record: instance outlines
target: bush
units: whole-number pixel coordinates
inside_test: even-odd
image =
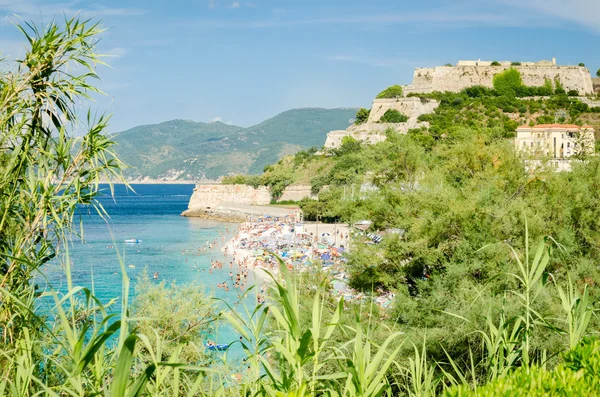
[[[356,125],[364,123],[368,120],[371,111],[364,108],[360,108],[357,112],[355,118],[355,123]]]
[[[246,175],[240,174],[238,175],[226,176],[222,178],[221,183],[225,185],[248,185],[256,188],[262,185],[261,177],[257,175]]]
[[[401,114],[398,110],[392,109],[388,109],[380,119],[379,122],[386,123],[399,123],[406,122],[409,118],[405,115]]]
[[[600,69],[598,69],[596,73],[596,76],[599,77],[600,77]]]
[[[520,66],[521,64],[521,62],[511,62],[511,66]]]
[[[480,97],[491,96],[494,94],[492,90],[484,86],[478,85],[466,88],[461,92],[472,98],[476,98]]]
[[[585,63],[579,63],[578,66],[583,67],[585,67]]]
[[[401,86],[397,85],[394,85],[387,88],[378,94],[376,98],[378,99],[387,98],[395,98],[402,97],[403,95],[403,90]]]
[[[501,64],[497,61],[493,61],[491,64],[491,66],[501,66]]]
[[[579,96],[579,91],[575,90],[569,90],[567,93],[568,96]]]
[[[505,95],[515,97],[519,88],[523,86],[520,72],[513,68],[511,68],[497,74],[493,78],[493,82],[494,88],[499,95]]]
[[[600,394],[600,342],[595,339],[585,339],[575,349],[563,355],[564,363],[551,371],[537,367],[526,368],[522,367],[505,377],[500,378],[472,391],[467,384],[451,389],[444,394],[448,397],[459,397],[476,396],[480,397],[495,396],[517,396],[521,395],[533,397],[542,396],[596,396]]]

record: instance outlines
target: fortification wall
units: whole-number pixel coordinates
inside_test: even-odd
[[[387,110],[394,109],[407,116],[407,117],[416,119],[419,116],[423,114],[431,113],[439,106],[439,102],[435,100],[423,99],[416,97],[407,97],[403,98],[383,99],[374,99],[368,121],[368,123],[377,123]]]
[[[252,186],[244,185],[204,184],[200,184],[195,187],[186,211],[181,215],[188,216],[195,216],[219,219],[218,214],[224,215],[224,219],[235,212],[227,209],[233,206],[259,206],[271,204],[271,196],[270,189],[266,187],[253,188]],[[311,193],[311,186],[297,185],[299,186],[290,186],[285,189],[279,201],[288,200],[298,201],[306,197],[316,198]]]
[[[296,186],[288,186],[284,191],[282,195],[278,201],[299,201],[305,198],[311,198],[316,199],[316,197],[311,194],[311,186],[303,185],[298,185]]]
[[[420,88],[432,91],[445,91],[458,92],[465,88],[477,85],[482,85],[488,87],[493,87],[493,76],[511,67],[511,66],[478,66],[463,65],[459,66],[443,66],[432,68],[415,68],[412,85],[408,90],[412,92],[413,88]],[[528,86],[543,86],[547,78],[554,82],[557,77],[565,90],[576,90],[585,95],[593,93],[593,86],[590,71],[586,67],[574,66],[533,65],[529,66],[512,66],[520,71],[524,84]]]
[[[194,189],[192,196],[188,205],[188,209],[209,208],[216,208],[222,203],[227,202],[232,203],[252,205],[266,205],[270,203],[271,199],[270,190],[266,187],[253,188],[252,186],[245,185],[199,184]]]

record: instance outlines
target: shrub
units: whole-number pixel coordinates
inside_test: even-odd
[[[494,93],[490,89],[484,86],[478,85],[470,87],[463,89],[463,93],[472,98],[476,98],[481,97],[490,96]]]
[[[600,77],[600,69],[598,69],[596,73],[596,76],[599,77]]]
[[[579,63],[578,66],[583,67],[585,67],[585,63]]]
[[[360,124],[365,123],[368,119],[371,111],[364,108],[360,108],[357,112],[355,118],[355,124]]]
[[[451,63],[447,63],[443,66],[449,67],[453,67],[455,65]]]
[[[395,98],[402,97],[403,95],[403,90],[401,86],[397,85],[394,85],[387,88],[378,94],[376,98],[378,99],[387,98]]]
[[[513,68],[511,68],[497,74],[493,78],[493,82],[494,88],[499,95],[505,95],[515,97],[517,92],[518,88],[523,86],[520,72]]]
[[[511,62],[511,66],[520,66],[521,64],[521,62]]]
[[[497,61],[493,61],[491,64],[491,66],[501,66],[501,64]]]
[[[459,397],[476,396],[480,397],[495,396],[516,396],[523,395],[535,397],[540,396],[595,396],[600,395],[600,343],[597,339],[585,339],[575,349],[563,355],[564,363],[551,371],[537,367],[526,368],[522,367],[507,376],[498,379],[474,390],[467,385],[463,385],[449,390],[445,393],[445,397]]]
[[[221,183],[227,185],[248,185],[256,188],[262,185],[261,181],[261,177],[257,175],[249,175],[240,174],[234,175],[226,176],[222,178]]]
[[[575,90],[569,90],[567,93],[568,96],[579,96],[579,91]]]
[[[388,109],[380,119],[380,122],[385,123],[399,123],[404,122],[408,120],[408,116],[401,114],[398,110],[394,109]]]

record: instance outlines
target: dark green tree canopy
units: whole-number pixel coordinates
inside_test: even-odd
[[[499,95],[505,95],[513,97],[516,96],[517,90],[524,85],[523,84],[520,72],[513,68],[511,68],[497,74],[493,78],[493,82],[494,88]]]
[[[409,118],[395,109],[388,109],[380,119],[380,122],[387,123],[399,123],[406,122]]]
[[[364,108],[360,108],[357,113],[355,117],[355,124],[360,124],[365,123],[368,119],[370,114],[370,110]]]
[[[403,90],[401,86],[397,85],[394,85],[387,88],[378,94],[376,98],[380,99],[385,98],[395,98],[402,97],[403,95]]]

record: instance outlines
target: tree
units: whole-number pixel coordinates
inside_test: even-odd
[[[409,118],[405,115],[400,113],[398,110],[394,109],[388,109],[381,117],[379,121],[379,122],[386,123],[399,123],[406,122]]]
[[[491,66],[501,66],[501,64],[497,61],[493,61],[491,64]]]
[[[512,97],[515,97],[518,89],[523,85],[520,72],[513,68],[511,68],[495,75],[494,74],[493,81],[494,88],[498,93],[500,95],[504,95]]]
[[[101,179],[120,178],[121,163],[111,149],[113,142],[104,132],[110,116],[93,117],[91,111],[81,112],[81,103],[95,92],[100,92],[90,83],[98,78],[95,66],[101,61],[95,50],[97,35],[102,31],[98,25],[72,18],[60,26],[53,21],[43,31],[30,24],[19,28],[30,44],[23,58],[16,61],[16,70],[0,75],[0,195],[0,313],[0,324],[11,324],[3,329],[4,341],[14,340],[31,314],[30,309],[18,304],[12,298],[17,297],[33,306],[35,289],[31,282],[33,275],[46,263],[61,254],[69,234],[76,233],[73,220],[76,208],[82,205],[94,206],[103,213],[102,207],[96,206],[95,198],[100,193],[98,184]],[[77,126],[84,126],[86,132],[77,138],[71,131]]]
[[[578,66],[583,67],[585,67],[585,63],[579,63]]]
[[[596,73],[596,76],[600,78],[600,69],[598,69]]]
[[[355,117],[355,124],[360,124],[365,123],[368,119],[371,111],[364,108],[360,108],[357,113]]]
[[[401,86],[397,85],[394,85],[387,88],[378,94],[376,98],[378,99],[385,98],[395,98],[402,97],[403,95],[403,90]]]

